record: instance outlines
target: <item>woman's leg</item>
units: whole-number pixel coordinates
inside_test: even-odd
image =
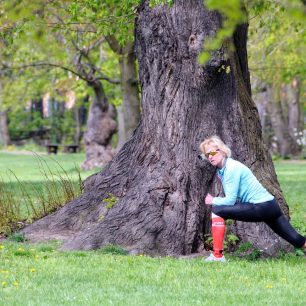
[[[224,219],[231,219],[245,221],[250,222],[263,221],[263,209],[256,206],[257,204],[245,203],[243,204],[212,206],[212,227],[213,249],[213,254],[205,260],[208,261],[216,261],[220,260],[223,256],[223,245],[225,233],[226,228]]]
[[[267,221],[265,223],[276,233],[281,237],[297,248],[301,248],[304,247],[305,249],[305,237],[304,237],[297,232],[291,225],[284,215],[282,215],[276,219]]]
[[[225,220],[219,216],[218,216],[213,213],[212,214],[212,228],[213,248],[213,255],[217,258],[221,258],[223,255],[223,244],[226,228],[225,224]]]
[[[276,201],[271,201],[257,204],[247,203],[238,203],[234,205],[214,205],[212,208],[212,212],[217,215],[225,219],[230,219],[247,222],[262,222],[268,219],[275,219],[283,214],[282,213]]]
[[[227,205],[213,206],[212,211],[215,214],[225,219],[230,219],[247,222],[264,222],[276,233],[281,237],[293,245],[293,246],[301,248],[302,247],[306,248],[305,236],[304,237],[297,233],[295,229],[291,226],[289,222],[283,214],[278,205],[276,201],[271,201],[257,204],[245,203],[241,203],[233,205]]]

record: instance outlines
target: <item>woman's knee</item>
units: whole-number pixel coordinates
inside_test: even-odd
[[[212,206],[212,214],[218,215],[218,210],[219,212],[218,206]]]
[[[213,206],[212,209],[212,216],[215,215],[216,217],[220,217],[225,218],[224,211],[222,208],[222,206]]]

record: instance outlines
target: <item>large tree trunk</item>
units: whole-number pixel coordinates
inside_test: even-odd
[[[298,78],[294,78],[290,84],[285,85],[283,89],[284,91],[284,99],[288,109],[288,124],[289,132],[293,140],[299,145],[299,149],[297,153],[301,153],[302,146],[301,145],[301,140],[303,136],[304,124],[303,110],[301,101],[300,100],[300,83]]]
[[[121,80],[122,93],[123,97],[122,103],[123,115],[123,131],[122,138],[119,137],[118,148],[121,148],[124,143],[129,139],[139,123],[140,119],[140,104],[139,95],[137,74],[136,69],[136,61],[135,54],[132,48],[122,57],[120,62]],[[134,45],[130,46],[134,47]]]
[[[0,81],[0,145],[8,146],[10,143],[10,139],[8,125],[8,120],[7,111],[3,109],[2,108],[1,110],[3,101],[1,100],[2,88],[2,84]]]
[[[74,118],[76,123],[76,127],[74,135],[74,144],[79,145],[80,140],[81,136],[81,123],[80,116],[79,107],[76,105],[73,110],[74,114]]]
[[[273,140],[274,136],[273,130],[271,122],[271,118],[268,105],[272,100],[270,96],[271,90],[268,89],[269,85],[262,82],[258,79],[253,78],[252,83],[252,95],[253,99],[256,104],[259,114],[262,130],[263,138],[265,143],[269,149],[271,153],[278,154],[277,149],[274,144]]]
[[[299,84],[297,79],[294,79],[291,84],[284,84],[281,86],[266,84],[255,78],[252,83],[254,92],[253,97],[258,109],[264,136],[265,142],[269,147],[270,151],[283,157],[290,156],[295,156],[301,154],[301,146],[300,144],[303,133],[303,119],[301,105],[299,98]]]
[[[84,135],[84,142],[86,154],[86,159],[82,165],[82,168],[86,170],[96,167],[103,167],[112,159],[115,154],[115,150],[112,148],[111,141],[113,135],[117,130],[117,125],[115,119],[115,111],[113,107],[109,105],[102,85],[100,81],[95,81],[88,84],[93,88],[95,95],[94,99],[91,104],[87,121],[87,129]]]
[[[270,89],[271,91],[270,98],[271,96],[273,100],[269,102],[269,111],[272,125],[274,133],[278,147],[279,154],[283,157],[287,157],[291,155],[297,155],[302,151],[296,140],[294,136],[290,133],[289,122],[289,118],[288,114],[290,105],[288,105],[288,99],[281,99],[281,90],[279,86],[275,86]]]
[[[144,1],[139,8],[136,26],[136,53],[138,58],[140,79],[142,90],[142,119],[139,126],[131,138],[104,170],[86,181],[84,194],[55,213],[42,219],[25,229],[25,233],[30,238],[38,234],[47,237],[67,236],[64,249],[94,249],[110,243],[120,245],[135,252],[144,252],[152,254],[189,254],[203,249],[203,235],[209,232],[210,209],[204,203],[204,198],[212,183],[216,169],[207,162],[202,162],[197,158],[199,145],[204,138],[217,133],[232,148],[234,157],[249,166],[266,188],[275,195],[285,213],[288,214],[288,208],[282,195],[271,159],[262,141],[261,129],[257,108],[251,99],[246,52],[247,25],[240,26],[236,31],[234,41],[238,52],[230,53],[233,48],[223,48],[215,53],[210,61],[203,67],[198,64],[197,57],[202,48],[203,40],[216,32],[220,25],[220,16],[215,12],[208,12],[203,6],[203,0],[176,0],[172,7],[162,6],[149,8],[148,1]],[[271,254],[276,252],[281,246],[280,239],[264,224],[236,222],[236,232],[243,241],[250,241],[257,247]],[[220,69],[221,65],[231,66],[230,74]]]
[[[0,144],[6,146],[8,146],[10,143],[10,138],[8,128],[8,123],[7,112],[5,111],[0,111]]]
[[[109,44],[113,51],[117,53],[120,57],[119,65],[120,69],[121,82],[122,100],[122,106],[118,108],[118,142],[117,149],[120,149],[125,142],[129,139],[139,123],[140,119],[140,106],[138,82],[136,67],[136,59],[134,49],[134,42],[128,42],[123,46],[121,46],[114,36],[107,36],[106,38]]]

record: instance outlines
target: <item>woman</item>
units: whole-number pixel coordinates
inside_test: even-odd
[[[205,199],[205,203],[212,206],[212,223],[213,253],[204,261],[217,261],[226,262],[225,258],[223,254],[223,243],[225,232],[225,220],[230,219],[248,222],[265,222],[274,232],[297,248],[306,248],[306,242],[305,237],[296,232],[280,209],[273,195],[268,192],[260,183],[256,178],[250,169],[243,164],[231,158],[231,149],[217,136],[212,136],[200,144],[200,149],[204,154],[206,158],[212,165],[217,167],[217,175],[221,180],[225,196],[223,197],[215,197],[208,193]]]

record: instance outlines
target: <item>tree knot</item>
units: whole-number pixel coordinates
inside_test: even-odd
[[[197,39],[196,35],[192,34],[189,38],[189,42],[188,43],[190,47],[194,46],[196,43]]]

